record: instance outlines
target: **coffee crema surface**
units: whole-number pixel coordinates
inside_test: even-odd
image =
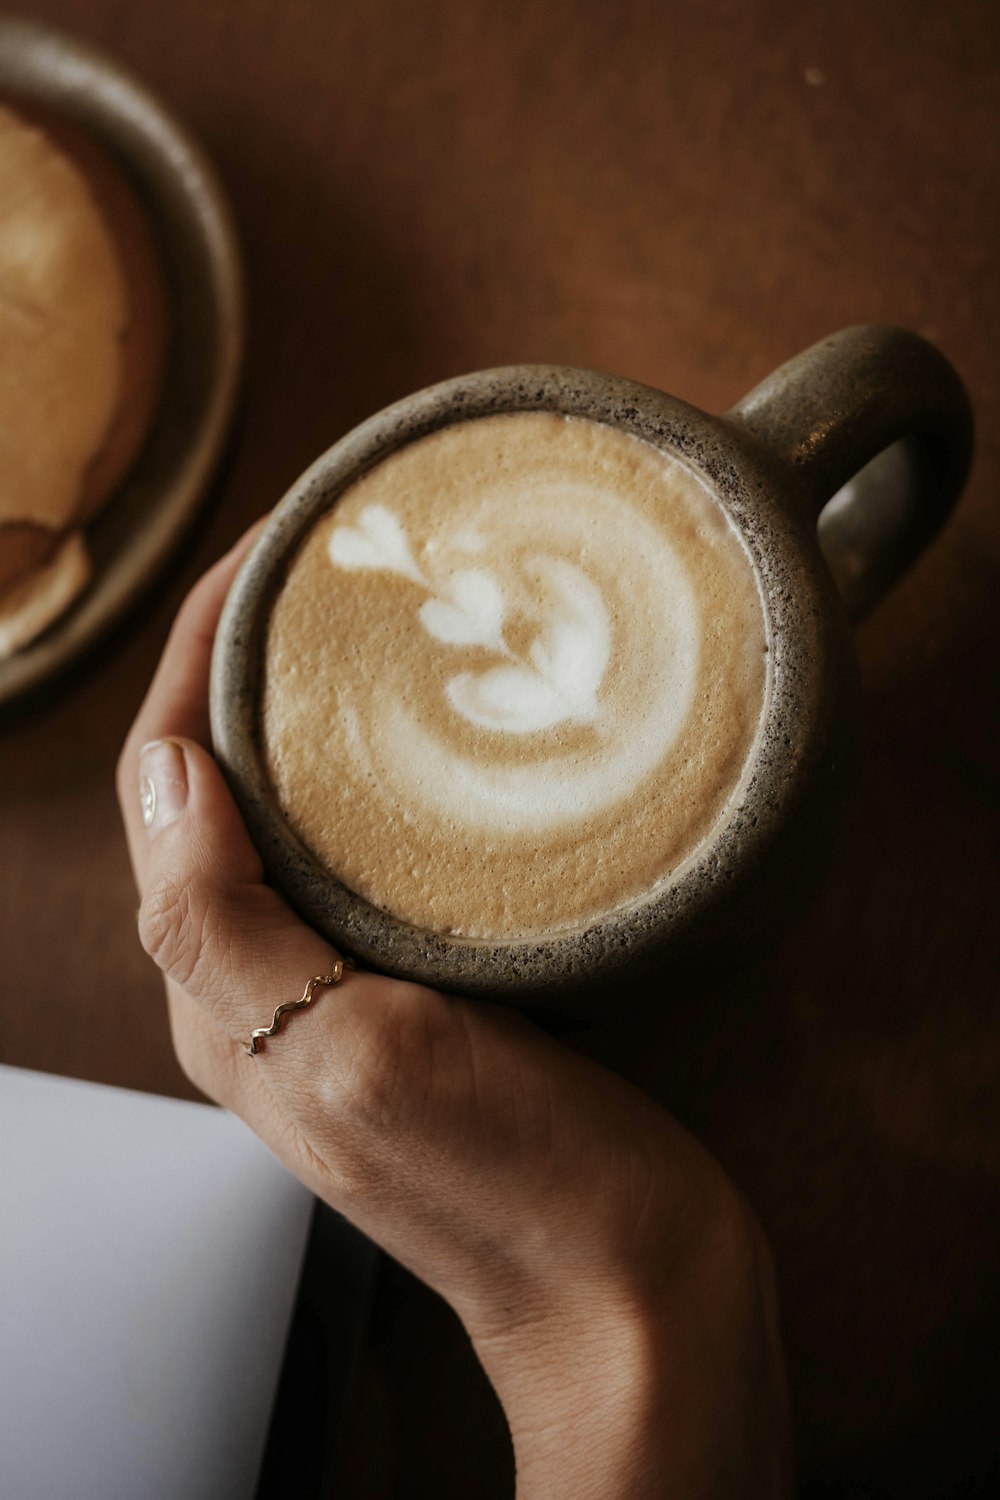
[[[339,881],[378,907],[422,930],[496,942],[562,936],[648,898],[670,881],[729,816],[750,773],[769,683],[767,627],[755,574],[742,542],[712,492],[682,462],[641,439],[588,418],[529,412],[464,420],[410,443],[354,482],[294,554],[269,617],[264,655],[260,730],[264,762],[281,809],[298,837]]]

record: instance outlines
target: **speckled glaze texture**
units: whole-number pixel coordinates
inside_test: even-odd
[[[899,330],[860,327],[835,335],[784,366],[724,417],[712,417],[648,387],[599,373],[547,366],[513,367],[470,375],[420,392],[365,422],[316,461],[279,504],[234,584],[222,617],[213,661],[211,709],[215,749],[270,875],[304,917],[338,946],[374,968],[457,991],[576,1014],[618,1003],[625,976],[662,976],[705,947],[759,940],[788,913],[819,864],[851,779],[855,737],[855,670],[848,618],[816,541],[816,516],[833,492],[885,446],[907,436],[922,446],[921,475],[912,513],[893,543],[896,572],[926,543],[956,500],[968,466],[971,428],[964,390],[948,363],[925,341]],[[297,839],[276,807],[260,753],[258,714],[263,644],[269,608],[299,542],[353,480],[397,448],[445,425],[497,413],[537,410],[582,416],[622,429],[679,456],[707,480],[745,541],[760,583],[769,636],[771,682],[754,769],[732,818],[672,884],[645,902],[580,931],[545,941],[490,943],[440,937],[402,924],[338,884]]]

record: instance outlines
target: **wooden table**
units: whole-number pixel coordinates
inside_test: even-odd
[[[202,138],[231,191],[249,270],[250,346],[242,424],[200,531],[139,616],[65,689],[0,732],[0,1048],[5,1061],[149,1090],[190,1094],[170,1052],[159,981],[134,938],[134,895],[111,785],[115,758],[183,592],[210,561],[329,443],[364,415],[418,386],[473,368],[534,359],[609,368],[721,411],[779,362],[831,330],[856,321],[900,322],[936,340],[966,378],[980,422],[977,467],[958,516],[910,577],[857,634],[867,705],[867,765],[856,811],[822,901],[784,947],[725,993],[680,996],[676,1009],[626,1036],[609,1027],[584,1042],[650,1088],[707,1140],[753,1200],[772,1238],[781,1281],[804,1485],[809,1496],[943,1495],[999,1492],[996,1353],[1000,1324],[1000,1036],[993,867],[998,841],[996,628],[1000,554],[997,342],[998,10],[986,0],[822,6],[792,0],[549,0],[549,4],[383,0],[224,0],[131,6],[112,0],[35,0],[32,12],[112,49],[150,82]],[[449,1315],[404,1276],[389,1275],[376,1313],[349,1455],[356,1495],[503,1495],[510,1482],[502,1422]]]

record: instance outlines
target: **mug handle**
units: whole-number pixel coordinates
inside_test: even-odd
[[[765,451],[784,473],[809,524],[817,524],[819,544],[852,620],[861,619],[910,567],[950,515],[965,482],[971,461],[973,421],[966,391],[952,366],[934,346],[912,332],[889,326],[859,325],[825,338],[777,369],[727,413],[725,419]]]

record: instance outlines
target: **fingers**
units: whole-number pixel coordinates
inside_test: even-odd
[[[219,617],[233,578],[264,523],[263,517],[243,535],[230,551],[215,563],[189,593],[177,615],[161,660],[133,730],[141,743],[167,735],[187,736],[208,743],[207,687],[212,648]]]
[[[220,770],[208,752],[190,740],[172,739],[152,742],[141,754],[139,795],[145,806],[145,882],[139,914],[139,939],[173,986],[186,993],[171,1000],[176,1032],[191,1032],[194,1003],[211,1030],[196,1022],[200,1044],[210,1033],[213,1059],[243,1055],[253,1029],[270,1025],[276,1008],[300,1000],[309,978],[337,973],[340,959],[333,947],[298,918],[276,891],[262,882],[263,868]],[[335,1003],[345,1014],[330,1078],[330,1090],[337,1092],[353,1068],[363,1066],[361,1043],[384,1060],[388,1050],[374,1026],[364,1029],[359,1018],[367,1011],[380,1015],[404,998],[418,987],[399,985],[367,975],[347,973],[334,996],[319,988],[311,1004],[318,1011]],[[278,1039],[260,1044],[268,1053],[268,1077],[296,1085],[320,1071],[314,1051],[317,1031],[294,1014],[285,1018]],[[237,1093],[226,1098],[231,1107],[246,1114]],[[203,1068],[195,1081],[206,1088],[211,1080]],[[245,1063],[237,1077],[251,1077],[253,1068]],[[220,1097],[218,1083],[208,1091]]]
[[[174,623],[160,663],[119,759],[118,790],[132,862],[140,887],[146,845],[140,809],[135,792],[138,781],[138,758],[141,747],[149,741],[172,736],[185,737],[206,746],[210,743],[208,685],[211,656],[218,621],[228,590],[240,565],[265,521],[263,517],[209,570],[187,596]]]
[[[467,1067],[466,1028],[457,1003],[420,987],[349,971],[338,986],[317,991],[308,1011],[290,1014],[254,1060],[244,1056],[252,1029],[270,1025],[276,1007],[299,1000],[310,977],[337,972],[339,956],[320,936],[300,921],[275,891],[261,883],[261,864],[217,765],[201,745],[173,738],[146,746],[139,763],[146,813],[145,886],[139,916],[140,940],[167,977],[175,1048],[187,1075],[204,1091],[245,1119],[283,1160],[317,1192],[357,1220],[401,1191],[417,1157],[435,1151],[442,1161],[468,1150],[461,1134],[466,1094],[476,1085]],[[384,1242],[399,1209],[366,1220]],[[408,1151],[412,1164],[399,1171]]]
[[[275,1006],[298,998],[306,980],[315,974],[331,972],[338,958],[329,945],[301,922],[274,890],[263,884],[263,867],[217,764],[201,746],[189,740],[172,738],[152,742],[140,753],[135,801],[145,825],[144,884],[139,917],[140,941],[166,975],[208,1009],[212,1020],[233,1038],[247,1036],[251,1027],[269,1023]]]

